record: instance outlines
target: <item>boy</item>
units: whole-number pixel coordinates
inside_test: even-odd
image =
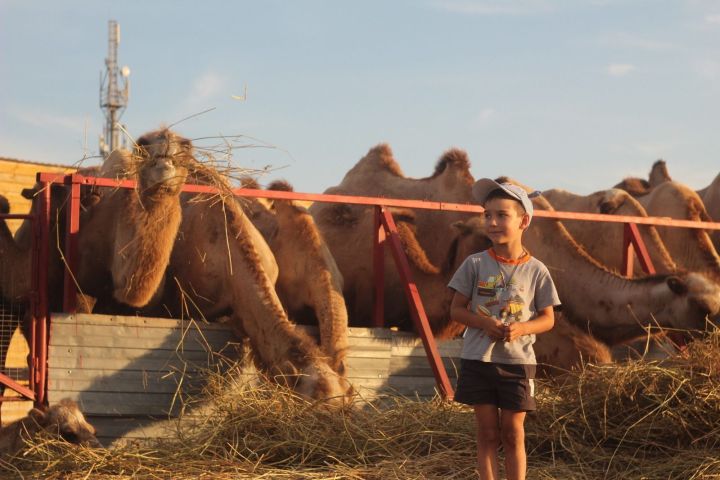
[[[532,345],[537,334],[550,330],[554,323],[553,307],[560,304],[556,290],[546,267],[526,251],[522,244],[522,235],[532,219],[533,206],[526,192],[518,186],[481,178],[473,187],[473,196],[485,209],[484,213],[486,233],[493,245],[491,249],[471,255],[461,265],[448,285],[455,290],[450,313],[452,319],[468,327],[464,336],[460,370],[455,400],[474,407],[477,429],[478,474],[482,480],[498,480],[498,446],[502,443],[505,459],[505,472],[508,480],[524,480],[526,472],[526,456],[524,442],[524,421],[526,412],[535,410],[534,380],[536,361]]]

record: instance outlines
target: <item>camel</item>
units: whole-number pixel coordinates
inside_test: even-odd
[[[390,145],[380,144],[371,149],[344,177],[340,184],[325,191],[328,194],[380,196],[459,203],[468,203],[472,202],[471,189],[474,180],[470,172],[470,163],[466,153],[459,149],[451,149],[445,152],[438,161],[433,174],[429,177],[420,179],[406,178],[394,158]],[[429,210],[417,210],[415,214],[415,224],[427,256],[431,263],[436,265],[444,259],[451,240],[447,237],[445,228],[438,228],[439,223],[447,228],[456,221],[467,219],[467,214],[456,212],[441,212]],[[317,218],[316,213],[324,207],[317,203],[310,207],[310,213]]]
[[[714,281],[701,273],[680,271],[673,274],[664,274],[634,279],[623,277],[612,271],[590,256],[572,236],[562,222],[544,218],[535,218],[522,239],[529,251],[544,263],[550,271],[563,303],[563,311],[569,320],[582,328],[587,328],[597,338],[611,346],[645,335],[644,325],[654,325],[666,328],[686,330],[704,330],[707,315],[716,315],[720,310],[720,286]],[[532,199],[536,210],[554,210],[543,196]]]
[[[237,336],[248,338],[259,366],[277,381],[286,383],[302,396],[313,399],[326,400],[329,405],[343,404],[352,392],[352,388],[345,378],[332,369],[326,356],[311,338],[291,323],[274,288],[278,275],[278,266],[270,248],[233,196],[227,182],[208,166],[192,175],[195,182],[220,186],[221,194],[194,194],[186,193],[182,195],[182,222],[172,250],[162,308],[173,317],[188,313],[212,320],[228,316]]]
[[[242,203],[253,224],[260,232],[272,251],[278,265],[278,277],[275,285],[276,291],[291,320],[308,324],[318,324],[321,350],[330,360],[330,366],[341,374],[345,371],[344,362],[348,348],[347,332],[348,316],[343,294],[343,279],[332,256],[320,234],[314,220],[305,207],[296,201],[280,200],[265,202],[255,199],[244,199]],[[292,191],[292,186],[285,181],[275,181],[267,187],[271,190]],[[256,182],[246,182],[242,184],[246,188],[259,188]]]
[[[138,179],[138,190],[102,188],[83,195],[82,202],[86,208],[81,214],[81,225],[78,243],[79,260],[76,277],[81,293],[78,307],[79,311],[92,311],[95,300],[99,300],[96,311],[110,311],[118,303],[136,307],[146,305],[159,289],[170,254],[170,250],[181,219],[179,194],[187,175],[188,162],[192,161],[192,147],[189,141],[166,129],[161,129],[141,136],[133,153],[123,150],[114,150],[100,168],[83,169],[77,173],[115,178],[123,171],[122,177]],[[51,190],[51,241],[48,274],[50,285],[62,285],[63,269],[61,248],[64,243],[64,225],[65,191],[61,185],[52,185]],[[30,262],[31,222],[27,219],[15,234],[16,250],[22,261]],[[50,310],[57,311],[62,308],[62,289],[50,288]],[[31,213],[36,212],[39,206],[37,185],[34,189],[26,189],[22,194],[33,199]],[[23,291],[29,291],[29,276],[22,284]]]
[[[18,300],[27,295],[30,290],[31,257],[29,250],[25,251],[16,244],[11,231],[4,219],[0,219],[0,297],[12,302]],[[6,214],[10,213],[9,203],[6,197],[0,195],[0,214]]]
[[[41,432],[55,436],[69,443],[95,448],[101,446],[96,437],[95,428],[87,422],[76,402],[69,399],[64,399],[56,404],[44,409],[33,408],[27,416],[0,429],[0,455],[6,455],[13,456],[19,453],[27,444],[31,440]]]
[[[620,189],[603,190],[585,196],[577,195],[561,189],[551,189],[541,193],[555,209],[563,211],[610,214],[647,217],[647,213],[640,203],[628,193]],[[570,234],[595,258],[604,265],[619,268],[622,264],[622,253],[621,249],[624,232],[624,225],[619,223],[610,223],[575,221],[568,221],[563,223]],[[656,272],[670,273],[678,269],[654,226],[637,225]],[[641,271],[637,258],[635,271]]]
[[[534,348],[540,374],[546,376],[551,376],[555,374],[582,368],[586,364],[610,364],[613,360],[609,347],[567,320],[562,312],[555,312],[555,321],[553,329],[537,336]]]
[[[646,195],[653,188],[661,184],[672,180],[668,172],[666,162],[660,159],[655,162],[651,168],[648,180],[636,177],[627,177],[613,187],[621,189],[626,191],[635,197]]]
[[[720,259],[707,230],[658,226],[657,229],[670,254],[679,267],[694,271],[703,273],[720,283]],[[673,181],[669,181],[660,184],[645,195],[637,198],[650,216],[667,217],[677,219],[697,221],[711,221],[702,201],[695,191],[684,185]]]

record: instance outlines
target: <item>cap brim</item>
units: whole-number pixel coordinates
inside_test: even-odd
[[[478,203],[483,204],[490,193],[495,190],[499,189],[505,191],[505,189],[498,183],[491,179],[487,178],[483,178],[475,182],[472,188],[472,193],[474,198]]]

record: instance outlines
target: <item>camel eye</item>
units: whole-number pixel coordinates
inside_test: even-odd
[[[66,441],[70,443],[78,443],[78,437],[76,433],[72,432],[61,432],[61,437]]]

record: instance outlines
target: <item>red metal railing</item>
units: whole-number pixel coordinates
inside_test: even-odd
[[[233,190],[234,195],[262,198],[367,205],[375,208],[375,232],[373,260],[375,271],[375,301],[373,326],[383,326],[384,282],[384,246],[390,248],[403,282],[413,321],[422,340],[441,395],[446,398],[453,397],[453,390],[440,356],[416,285],[400,242],[397,229],[388,207],[394,207],[475,213],[482,213],[484,209],[477,205],[401,199],[259,190],[238,188]],[[65,250],[66,266],[64,290],[64,312],[75,312],[76,286],[72,274],[77,263],[80,202],[80,185],[107,187],[136,188],[136,181],[118,181],[104,178],[86,177],[78,174],[66,175],[38,173],[38,181],[45,186],[54,183],[64,184],[71,190],[67,206]],[[637,252],[642,268],[648,273],[654,273],[654,268],[637,228],[638,224],[649,225],[720,230],[720,223],[700,222],[653,217],[640,217],[537,210],[533,216],[566,220],[597,221],[625,224],[625,235],[623,245],[623,273],[632,276],[633,252]],[[44,400],[47,358],[47,269],[43,267],[45,274],[39,276],[38,303],[38,315],[44,315],[45,321],[38,323],[37,340],[37,364],[36,401]],[[49,222],[49,188],[44,188],[43,205],[38,221],[40,238],[39,265],[47,265]],[[218,189],[208,186],[186,184],[182,191],[200,193],[217,193]]]
[[[26,302],[30,313],[29,322],[22,331],[29,334],[27,341],[29,350],[28,363],[28,379],[29,387],[22,385],[16,380],[0,372],[0,384],[19,393],[19,397],[0,396],[0,403],[8,401],[33,401],[36,406],[43,405],[45,398],[45,383],[47,351],[47,322],[49,317],[47,313],[47,303],[43,298],[47,293],[47,288],[40,288],[47,283],[47,270],[39,265],[47,265],[47,241],[43,242],[48,236],[48,231],[43,232],[44,218],[49,221],[49,188],[46,193],[42,192],[40,199],[40,207],[37,215],[29,214],[0,214],[0,219],[7,220],[30,220],[32,233],[31,240],[31,272],[16,272],[31,275],[31,290],[27,297],[20,300]],[[24,322],[26,318],[21,318],[19,322]]]

